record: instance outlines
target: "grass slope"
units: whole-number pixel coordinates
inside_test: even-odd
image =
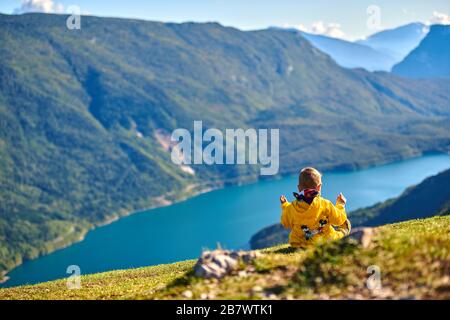
[[[331,243],[306,250],[292,250],[286,244],[261,250],[263,254],[251,264],[219,281],[195,278],[192,273],[193,260],[158,266],[88,275],[82,277],[82,288],[77,290],[67,290],[65,279],[31,286],[18,287],[0,290],[0,299],[184,299],[188,290],[193,299],[207,298],[212,299],[346,299],[395,298],[450,299],[450,236],[449,232],[450,216],[440,216],[421,220],[416,220],[379,227],[371,245],[365,249],[348,240]],[[366,286],[367,268],[373,265],[379,266],[381,273],[381,290],[371,292]]]

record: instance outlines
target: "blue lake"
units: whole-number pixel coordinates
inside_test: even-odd
[[[291,200],[297,184],[297,176],[290,176],[279,180],[263,181],[248,185],[232,187],[210,192],[170,206],[137,213],[88,233],[84,241],[35,260],[27,262],[15,269],[9,274],[10,280],[0,286],[13,286],[34,283],[67,277],[66,270],[69,265],[78,265],[83,274],[173,262],[197,257],[203,248],[215,248],[218,243],[225,248],[246,248],[251,236],[263,227],[278,222],[280,213],[278,197],[283,193]],[[450,167],[450,154],[428,155],[427,156],[353,172],[325,172],[323,179],[323,196],[333,201],[339,192],[343,192],[348,200],[347,209],[352,210],[379,202],[398,195],[407,187],[418,183],[427,177]]]

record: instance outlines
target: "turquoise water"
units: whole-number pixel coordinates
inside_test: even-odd
[[[9,274],[10,279],[2,286],[12,286],[34,283],[67,277],[66,270],[69,265],[78,265],[83,274],[166,263],[197,257],[203,248],[215,248],[218,242],[225,248],[245,248],[251,236],[262,228],[278,221],[280,212],[278,198],[282,193],[292,200],[292,192],[296,189],[297,177],[291,176],[279,180],[263,181],[251,185],[231,187],[203,194],[180,203],[135,214],[90,232],[83,241],[38,259],[24,263]],[[418,158],[353,172],[326,172],[323,177],[323,195],[333,201],[339,192],[343,192],[348,200],[347,208],[351,210],[370,205],[398,195],[407,187],[421,181],[425,178],[450,167],[450,155],[429,155]]]

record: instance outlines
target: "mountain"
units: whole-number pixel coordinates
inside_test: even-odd
[[[450,216],[410,221],[375,228],[367,249],[350,240],[339,241],[303,250],[293,250],[286,245],[277,246],[258,251],[254,260],[250,262],[242,261],[234,271],[219,280],[196,277],[194,272],[195,260],[182,261],[177,263],[153,266],[135,269],[119,270],[98,274],[84,275],[81,280],[81,288],[74,290],[67,290],[67,279],[19,287],[0,289],[0,300],[77,300],[156,299],[160,300],[173,299],[216,299],[221,300],[234,299],[327,299],[449,299],[448,280],[448,257],[449,237],[447,232],[450,221]],[[370,290],[366,280],[369,266],[376,266],[382,271],[382,288]]]
[[[413,186],[404,191],[400,196],[374,205],[370,207],[359,209],[349,213],[349,218],[353,227],[364,226],[376,226],[413,219],[424,218],[436,215],[446,215],[450,214],[450,190],[447,185],[450,185],[450,169],[449,169],[434,176],[427,178],[416,186]],[[287,242],[289,233],[281,224],[274,224],[261,230],[252,237],[250,243],[252,249],[257,249]]]
[[[378,32],[363,40],[357,41],[357,43],[365,45],[390,56],[398,62],[403,60],[412,50],[418,46],[420,42],[428,33],[428,27],[421,23],[413,23],[391,29]]]
[[[271,225],[262,229],[252,236],[249,242],[252,249],[260,249],[288,242],[290,231],[282,226],[280,222],[275,224]]]
[[[397,61],[392,57],[387,54],[385,54],[381,51],[378,51],[368,46],[343,40],[320,35],[311,34],[302,32],[304,33],[301,34],[317,48],[330,56],[341,66],[348,68],[363,68],[369,71],[390,71],[392,67]]]
[[[450,188],[447,187],[450,185],[450,169],[439,174],[426,179],[418,185],[410,187],[399,197],[382,202],[368,208],[357,210],[351,214],[352,220],[357,225],[361,225],[376,226],[394,222],[427,217],[438,214],[442,215],[446,215],[450,214]]]
[[[281,30],[288,32],[301,34],[306,39],[315,47],[321,51],[329,55],[339,65],[346,68],[363,68],[369,71],[390,71],[393,65],[399,61],[390,56],[365,45],[331,37],[309,33],[290,28],[279,28],[273,27],[270,29]]]
[[[394,66],[392,72],[398,75],[414,78],[446,77],[450,77],[450,26],[446,25],[432,25],[430,31],[417,48],[412,51],[403,61]]]
[[[290,28],[272,28],[300,34],[309,41],[313,46],[327,54],[335,60],[340,66],[348,68],[363,68],[369,71],[391,71],[392,67],[404,59],[412,50],[418,46],[421,40],[425,37],[428,32],[428,27],[421,23],[413,23],[399,27],[375,33],[366,39],[353,42],[321,35],[313,34]]]
[[[65,15],[26,14],[22,15],[0,15],[0,181],[0,272],[4,272],[23,262],[80,240],[88,230],[139,209],[165,205],[208,189],[259,179],[259,166],[225,165],[194,165],[188,168],[175,165],[168,150],[170,133],[177,128],[192,129],[194,120],[203,120],[203,128],[280,128],[280,174],[287,174],[312,163],[321,170],[336,168],[354,169],[410,157],[429,151],[447,151],[450,146],[449,109],[450,83],[444,79],[418,80],[401,78],[394,75],[341,68],[328,56],[316,49],[300,35],[271,30],[245,32],[213,23],[165,23],[113,18],[83,17],[81,30],[68,30]],[[314,144],[298,138],[308,136],[314,131]]]

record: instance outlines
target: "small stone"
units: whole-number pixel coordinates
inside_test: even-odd
[[[219,279],[223,277],[227,272],[227,270],[223,268],[222,268],[218,265],[212,263],[212,264],[202,266],[205,271],[205,278],[214,278]]]
[[[238,260],[231,257],[223,254],[222,255],[218,254],[220,255],[216,255],[213,259],[214,262],[222,268],[224,269],[231,270],[237,267],[238,263]]]
[[[216,297],[216,293],[211,293],[208,295],[208,299],[214,299]]]
[[[255,272],[256,270],[254,266],[249,266],[247,269],[248,272]]]
[[[200,298],[204,300],[207,299],[208,299],[208,294],[204,293],[203,292],[200,296]]]
[[[219,249],[212,251],[204,251],[194,267],[194,273],[197,277],[201,277],[207,279],[216,278],[214,279],[219,279],[232,272],[238,269],[240,260],[246,263],[248,263],[260,254],[255,251],[233,251]]]
[[[442,286],[450,284],[450,278],[449,276],[446,276],[442,277],[439,281],[439,285]]]
[[[242,270],[238,272],[238,276],[241,277],[247,277],[248,275],[246,271],[244,270]]]
[[[370,245],[374,236],[375,232],[374,233],[374,228],[364,227],[360,227],[362,228],[356,228],[352,230],[349,236],[350,239],[352,239],[356,240],[358,244],[359,244],[364,248],[368,248]]]
[[[278,275],[273,275],[271,278],[272,281],[277,282],[281,281],[283,279]]]
[[[258,286],[256,286],[252,288],[252,292],[255,293],[261,292],[263,291],[262,287]]]
[[[241,259],[242,259],[244,263],[248,264],[249,263],[253,260],[259,257],[260,255],[260,253],[256,251],[251,251],[249,252],[245,252],[241,255]]]
[[[394,295],[393,291],[389,288],[382,288],[380,289],[372,290],[371,292],[372,296],[377,298],[379,299],[383,299],[392,298]]]
[[[318,298],[321,300],[328,300],[331,298],[326,294],[322,293],[320,294],[319,294]]]
[[[194,296],[193,295],[192,291],[188,290],[187,290],[182,293],[183,297],[190,299]]]

